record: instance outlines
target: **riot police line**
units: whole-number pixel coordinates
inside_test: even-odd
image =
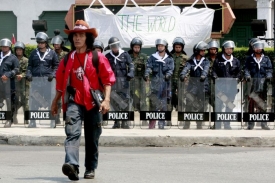
[[[108,45],[105,49],[103,43],[98,40],[94,41],[94,48],[100,52],[110,50],[106,55],[116,77],[116,83],[112,86],[111,97],[111,109],[109,113],[103,116],[103,126],[107,128],[122,128],[129,129],[135,126],[135,111],[139,112],[140,128],[152,128],[167,129],[174,125],[182,129],[204,129],[208,128],[215,129],[240,129],[247,125],[247,129],[251,130],[259,123],[262,129],[270,130],[269,122],[274,122],[273,92],[274,88],[272,78],[273,70],[270,59],[264,55],[264,44],[256,38],[250,41],[249,48],[245,65],[241,66],[239,60],[233,56],[235,45],[233,41],[225,41],[222,45],[222,52],[218,54],[219,44],[214,40],[208,43],[201,41],[193,46],[193,55],[189,58],[184,51],[185,42],[182,38],[176,37],[173,42],[173,50],[169,53],[168,42],[164,39],[155,40],[156,52],[149,56],[141,52],[143,44],[141,38],[134,38],[130,44],[130,49],[127,53],[121,48],[119,39],[113,37],[109,39]],[[24,56],[25,45],[19,41],[14,47],[15,54],[21,62],[16,62],[15,56],[11,54],[11,41],[3,38],[0,42],[1,50],[1,62],[6,58],[11,60],[12,66],[7,64],[7,73],[2,68],[1,74],[5,75],[1,82],[0,116],[5,128],[18,123],[17,115],[19,109],[23,106],[24,116],[24,124],[29,127],[44,126],[55,128],[56,124],[61,124],[61,116],[53,117],[50,113],[50,108],[55,92],[55,72],[60,61],[66,54],[62,49],[64,42],[63,38],[58,35],[51,40],[55,50],[49,48],[48,37],[45,33],[40,32],[36,36],[38,47],[32,52],[27,65]],[[82,71],[77,69],[75,73],[77,77],[81,77]],[[177,124],[171,119],[177,115]]]
[[[115,88],[112,90],[111,101],[111,109],[104,117],[103,128],[113,128],[114,121],[127,122],[130,129],[137,125],[143,129],[155,128],[156,123],[160,129],[168,129],[172,126],[178,126],[179,129],[207,129],[211,128],[216,129],[226,128],[229,124],[233,130],[241,129],[246,127],[246,122],[268,122],[270,128],[273,128],[274,114],[272,91],[273,85],[267,81],[263,81],[262,90],[265,90],[265,97],[263,100],[261,94],[252,89],[252,85],[259,82],[257,78],[253,78],[250,82],[244,81],[239,82],[235,79],[219,78],[214,82],[214,102],[211,103],[209,93],[202,93],[200,90],[205,83],[194,77],[189,77],[183,82],[178,83],[178,91],[182,91],[183,95],[178,97],[178,101],[177,110],[172,111],[172,107],[167,96],[160,98],[159,89],[159,85],[153,85],[156,83],[141,81],[145,88],[144,93],[140,93],[140,109],[133,107],[133,96],[130,94],[140,88],[129,88],[128,95],[125,91]],[[24,124],[28,128],[30,121],[36,121],[36,125],[42,127],[50,127],[55,120],[50,111],[50,103],[54,97],[55,81],[49,82],[47,78],[33,77],[31,83],[22,78],[22,83],[29,84],[25,88],[29,88],[23,92],[30,96],[25,100],[20,97],[21,91],[16,92],[14,96],[15,100],[14,107],[18,110],[17,108],[24,108],[28,107],[28,110],[21,112],[21,118],[18,118],[18,124]],[[4,125],[5,120],[12,120],[11,98],[1,95],[1,102],[0,119]],[[249,111],[249,106],[253,99],[260,109],[255,108],[253,112]],[[1,83],[1,89],[10,90],[10,80],[5,83]],[[172,90],[170,86],[163,88],[168,92]],[[135,80],[125,82],[131,85]],[[163,126],[159,125],[158,121],[163,121]],[[198,90],[193,87],[198,85]],[[155,86],[158,92],[155,93]]]

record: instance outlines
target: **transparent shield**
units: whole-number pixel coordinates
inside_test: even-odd
[[[209,120],[209,113],[205,112],[207,111],[208,102],[207,97],[207,92],[209,88],[208,80],[202,81],[201,81],[199,77],[190,77],[185,79],[185,81],[181,82],[179,82],[178,87],[178,91],[179,95],[178,100],[178,127],[181,129],[207,129],[209,125],[205,125],[202,123],[210,121]]]
[[[267,130],[270,129],[274,129],[274,106],[273,102],[274,98],[273,94],[274,90],[273,86],[273,82],[268,81],[264,78],[254,78],[250,80],[252,81],[247,82],[247,81],[243,82],[244,93],[243,106],[243,124],[244,128],[253,129],[263,129]]]
[[[33,77],[31,82],[29,82],[29,87],[26,87],[26,93],[28,93],[29,97],[29,99],[25,107],[27,109],[30,109],[25,111],[25,123],[26,127],[32,128],[39,127],[48,127],[55,128],[56,124],[55,123],[55,119],[56,118],[51,115],[51,103],[55,95],[55,79],[54,79],[50,82],[49,82],[47,77]]]
[[[242,125],[241,126],[242,120],[242,90],[241,86],[242,86],[240,82],[238,82],[236,78],[219,78],[215,80],[215,85],[214,83],[215,91],[214,89],[215,95],[214,101],[215,103],[214,107],[214,111],[215,112],[211,113],[211,129],[224,129],[228,130],[235,129],[233,130],[240,129],[241,129]]]
[[[116,77],[116,82],[112,87],[111,91],[110,110],[107,114],[103,115],[103,127],[107,129],[114,129],[118,128],[129,129],[134,128],[135,125],[134,120],[134,116],[133,99],[130,92],[131,90],[131,86],[129,81],[127,81],[126,77]]]
[[[14,98],[15,93],[14,88],[14,81],[10,80],[4,81],[0,80],[0,118],[1,124],[0,122],[0,127],[10,127],[11,122],[12,118],[12,102],[15,102],[11,99]]]
[[[164,78],[155,77],[151,77],[149,82],[142,81],[144,82],[146,96],[144,99],[145,104],[141,106],[140,113],[140,127],[143,129],[170,129],[172,125],[171,116],[171,81],[165,81]]]

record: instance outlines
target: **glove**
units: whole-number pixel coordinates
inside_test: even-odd
[[[149,76],[143,76],[144,81],[148,82],[147,81],[149,80]]]
[[[26,74],[26,79],[31,82],[32,80],[32,75],[30,70],[28,70]]]
[[[269,82],[273,79],[270,77],[266,77],[266,81]]]
[[[214,80],[217,79],[217,76],[212,76],[212,77]]]
[[[251,77],[247,77],[245,78],[247,82],[250,82],[251,81]]]
[[[183,83],[186,77],[184,76],[180,76],[180,79]]]
[[[132,77],[127,76],[127,81],[131,81]]]
[[[165,81],[169,81],[171,77],[170,75],[166,75],[165,77]]]
[[[54,76],[50,75],[52,76],[48,76],[48,81],[51,82],[53,80]]]
[[[204,82],[206,78],[205,76],[201,76],[200,79],[201,82]]]

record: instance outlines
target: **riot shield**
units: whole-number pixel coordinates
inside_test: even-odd
[[[273,82],[268,81],[264,78],[254,78],[249,81],[250,82],[247,81],[243,82],[244,94],[243,110],[243,114],[244,128],[253,129],[274,129],[274,117],[273,94]]]
[[[242,86],[240,82],[238,82],[236,78],[219,78],[215,80],[214,85],[215,90],[214,91],[215,98],[214,99],[215,104],[214,107],[214,112],[211,113],[211,129],[223,129],[228,130],[235,129],[233,130],[240,129],[241,129],[242,125],[242,113],[241,115],[242,109]]]
[[[133,100],[130,93],[130,87],[131,89],[130,82],[126,80],[128,79],[125,77],[117,77],[116,79],[116,83],[112,86],[111,93],[110,106],[110,110],[107,114],[103,115],[103,127],[107,129],[114,129],[118,128],[129,129],[134,127],[134,115],[133,104]]]
[[[14,98],[14,88],[12,91],[12,82],[14,86],[14,82],[13,82],[9,79],[6,81],[2,81],[0,78],[0,113],[1,127],[10,127],[12,119],[12,98]]]
[[[15,80],[15,98],[14,105],[13,122],[14,124],[23,125],[24,125],[27,121],[24,120],[24,113],[29,110],[28,107],[27,103],[28,105],[29,94],[28,96],[29,88],[29,82],[24,78],[20,78],[16,77]]]
[[[41,127],[48,127],[55,128],[56,124],[55,123],[55,119],[56,118],[51,115],[51,103],[55,95],[55,79],[54,79],[50,82],[48,81],[48,77],[33,77],[31,82],[29,84],[29,90],[30,91],[26,90],[26,94],[28,92],[29,96],[29,100],[25,107],[30,109],[25,111],[25,122],[26,120],[25,126],[30,128]]]
[[[171,118],[171,81],[165,81],[164,78],[160,78],[160,77],[155,76],[150,78],[150,81],[147,82],[143,81],[144,82],[146,97],[144,101],[145,102],[143,106],[141,106],[140,113],[140,127],[143,129],[170,129],[172,125]]]
[[[209,85],[208,80],[201,81],[199,77],[187,77],[184,82],[179,81],[178,86],[178,91],[179,95],[178,100],[178,125],[179,129],[201,129],[208,128],[208,125],[203,125],[203,123],[209,121],[209,113],[205,111],[207,111],[208,102],[207,98],[207,92],[209,88]]]

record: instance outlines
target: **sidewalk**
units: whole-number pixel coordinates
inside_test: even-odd
[[[194,145],[209,145],[236,146],[271,147],[275,146],[275,130],[265,131],[257,127],[253,130],[250,131],[241,129],[239,130],[212,130],[208,129],[200,130],[193,129],[189,130],[180,130],[177,126],[173,126],[169,129],[162,130],[156,129],[151,130],[147,129],[141,129],[139,125],[132,129],[107,129],[103,127],[103,131],[100,140],[100,146],[125,146],[129,147],[133,146],[150,147],[180,147],[178,146],[186,147]],[[49,145],[54,146],[59,145],[63,145],[65,138],[64,126],[59,126],[55,129],[47,128],[27,128],[22,125],[14,125],[10,128],[0,128],[0,144],[19,145],[42,145],[40,146]],[[83,138],[84,132],[82,132],[81,146],[85,143]]]

